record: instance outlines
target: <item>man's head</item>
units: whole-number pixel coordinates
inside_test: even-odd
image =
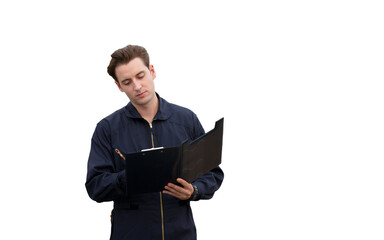
[[[111,55],[112,59],[108,68],[108,72],[115,80],[115,82],[121,92],[125,93],[136,108],[152,106],[156,106],[157,100],[154,85],[154,81],[156,74],[153,65],[149,65],[149,57],[147,51],[142,47],[138,46],[128,45],[127,47],[117,50]]]
[[[107,69],[108,74],[116,81],[118,82],[118,80],[116,76],[115,70],[119,65],[126,64],[135,58],[140,58],[148,69],[150,68],[150,64],[149,57],[148,53],[145,48],[137,45],[129,45],[125,47],[117,50],[111,55],[112,58],[109,65]]]

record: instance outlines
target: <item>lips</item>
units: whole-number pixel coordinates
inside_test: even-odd
[[[145,96],[146,92],[144,90],[144,92],[138,94],[135,96],[140,98]]]

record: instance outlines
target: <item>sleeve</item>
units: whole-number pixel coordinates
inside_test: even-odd
[[[192,183],[194,185],[198,188],[198,194],[194,200],[207,199],[211,199],[216,191],[219,189],[223,181],[224,177],[224,173],[220,167],[217,167],[212,170],[199,178]],[[194,132],[193,140],[200,136],[204,134],[205,132],[200,122],[195,114],[193,115]]]
[[[111,137],[109,128],[103,126],[99,122],[92,137],[90,154],[89,156],[87,170],[87,176],[85,185],[90,198],[98,202],[112,201],[126,194],[125,174],[125,170],[117,172],[114,162],[113,150],[111,144]]]

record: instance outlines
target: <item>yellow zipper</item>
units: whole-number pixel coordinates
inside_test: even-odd
[[[162,198],[162,194],[160,191],[160,199],[161,215],[161,219],[162,235],[162,240],[163,240],[165,239],[164,234],[164,222],[163,209]]]
[[[154,148],[154,138],[152,130],[152,123],[149,123],[151,130],[151,136],[152,148]]]
[[[164,215],[162,199],[162,192],[159,192],[160,196],[160,204],[161,216],[161,220],[162,236],[162,240],[164,240],[165,239],[164,234]],[[154,138],[152,128],[152,123],[148,122],[151,129],[151,136],[152,148],[154,148],[155,147],[154,142]]]

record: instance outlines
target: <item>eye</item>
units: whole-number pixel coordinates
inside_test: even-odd
[[[124,85],[129,85],[131,81],[130,80],[126,80],[121,83]]]
[[[142,73],[138,75],[138,79],[143,79],[145,75],[146,74]]]

